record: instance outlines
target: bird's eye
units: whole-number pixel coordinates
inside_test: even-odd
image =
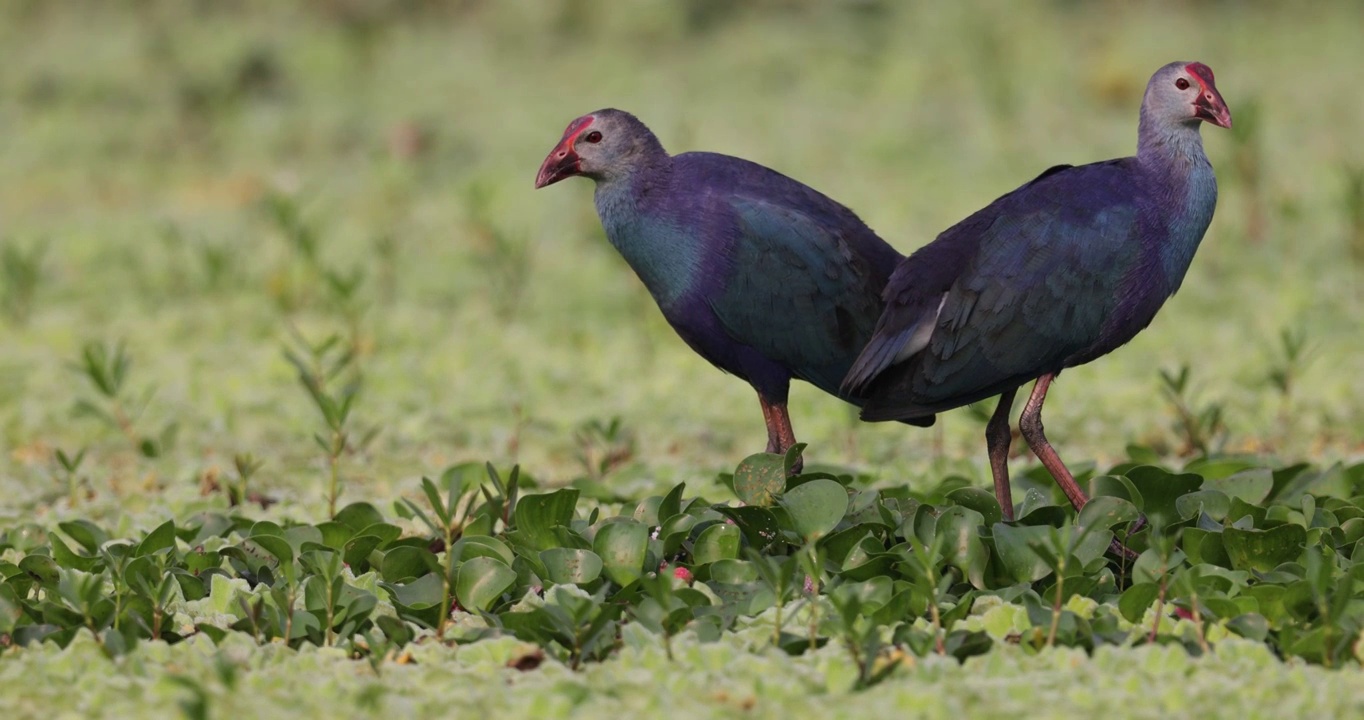
[[[602,139],[602,133],[598,131],[592,131],[586,135],[584,139],[589,143],[599,143]]]
[[[1189,81],[1185,78],[1181,77],[1175,81],[1175,85],[1179,90],[1183,90],[1188,89],[1190,85]]]

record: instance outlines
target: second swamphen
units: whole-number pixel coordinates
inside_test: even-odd
[[[783,453],[796,443],[786,406],[790,380],[796,377],[856,404],[857,394],[840,392],[840,382],[871,335],[883,307],[881,292],[902,256],[867,227],[851,210],[809,187],[762,165],[707,151],[669,155],[649,128],[628,112],[606,108],[573,120],[540,169],[535,182],[538,189],[572,176],[585,176],[595,181],[595,205],[608,239],[641,279],[674,329],[693,350],[722,370],[743,378],[757,390],[768,432],[768,452]]]
[[[1007,469],[1010,412],[1019,386],[1037,380],[1018,422],[1022,436],[1078,510],[1088,499],[1044,435],[1041,412],[1050,384],[1063,369],[1087,363],[1120,347],[1145,328],[1181,283],[1212,218],[1217,196],[1215,176],[1201,142],[1200,126],[1203,121],[1230,128],[1231,115],[1215,85],[1213,71],[1202,63],[1174,62],[1159,69],[1149,81],[1141,108],[1136,156],[1077,166],[1057,166],[960,222],[906,259],[895,271],[885,291],[887,306],[873,337],[844,381],[845,392],[869,395],[861,415],[867,421],[900,420],[920,425],[932,425],[935,414],[994,396],[1001,398],[985,432],[997,497],[1007,520],[1014,516]]]

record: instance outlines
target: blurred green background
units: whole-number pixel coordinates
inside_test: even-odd
[[[845,202],[904,252],[1049,166],[1131,154],[1141,91],[1150,72],[1171,59],[1200,60],[1214,67],[1236,129],[1203,131],[1223,191],[1216,217],[1181,292],[1128,348],[1062,377],[1048,403],[1047,425],[1063,456],[1076,465],[1121,461],[1133,443],[1165,456],[1194,453],[1180,403],[1211,451],[1269,453],[1327,463],[1364,451],[1364,375],[1359,357],[1364,257],[1363,6],[1354,2],[906,2],[506,0],[453,2],[305,0],[62,2],[31,0],[0,4],[0,302],[1,520],[29,514],[157,514],[222,503],[210,489],[244,451],[265,462],[254,484],[285,503],[274,511],[316,518],[323,510],[323,455],[311,439],[322,423],[281,350],[295,332],[315,341],[337,332],[356,350],[365,383],[354,410],[358,439],[341,463],[347,499],[388,500],[454,461],[520,462],[544,483],[602,474],[625,493],[682,480],[705,481],[765,444],[753,391],[694,356],[670,331],[636,278],[603,239],[585,180],[532,191],[533,173],[572,117],[608,105],[636,112],[674,153],[699,148],[755,159]],[[958,410],[932,430],[858,424],[852,409],[800,383],[793,392],[792,415],[811,462],[844,465],[887,479],[932,483],[948,472],[987,479],[980,416]],[[86,342],[123,342],[130,357],[127,433],[72,410],[95,393],[73,366]],[[74,509],[53,452],[84,449],[81,494]],[[1163,390],[1158,372],[1189,366],[1189,384],[1178,403]],[[135,449],[142,435],[165,440],[155,459]]]

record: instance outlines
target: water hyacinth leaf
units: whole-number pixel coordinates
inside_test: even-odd
[[[1077,524],[1081,527],[1093,527],[1101,529],[1111,529],[1117,526],[1135,521],[1140,517],[1140,513],[1136,506],[1126,499],[1113,496],[1097,496],[1090,499],[1078,515]]]
[[[1223,545],[1234,569],[1267,572],[1281,564],[1297,560],[1302,553],[1307,540],[1306,530],[1300,525],[1288,524],[1267,530],[1246,530],[1228,527],[1222,534]]]
[[[776,517],[769,509],[755,506],[728,507],[718,506],[714,508],[721,514],[735,522],[744,534],[750,546],[760,550],[765,550],[778,540],[780,531]]]
[[[578,585],[591,583],[599,577],[603,569],[603,562],[600,556],[589,550],[557,547],[539,552],[539,557],[545,568],[547,575],[546,579],[555,584],[569,584]]]
[[[1002,521],[1003,516],[1001,507],[993,492],[977,487],[966,487],[953,490],[947,494],[947,499],[957,505],[974,511],[982,517],[984,525],[991,525]]]
[[[395,605],[414,610],[423,610],[441,605],[445,590],[445,583],[438,573],[429,573],[414,581],[404,584],[385,584],[384,587],[389,591]]]
[[[604,572],[611,581],[623,586],[630,585],[642,576],[648,550],[649,528],[643,524],[631,519],[606,523],[597,532],[593,542],[593,550],[600,557]]]
[[[358,573],[367,571],[370,566],[370,557],[383,541],[380,537],[370,535],[359,535],[346,542],[343,552],[344,561],[351,567],[353,571]]]
[[[509,566],[497,559],[490,557],[478,557],[464,562],[458,570],[455,586],[456,597],[463,608],[472,611],[488,611],[500,597],[515,585],[517,575]]]
[[[326,521],[315,526],[321,535],[321,544],[338,551],[344,550],[346,543],[355,535],[356,531],[346,524],[335,521]]]
[[[781,498],[782,507],[789,513],[794,531],[808,541],[820,538],[836,527],[847,511],[849,497],[846,489],[839,483],[826,479],[817,479],[794,487]]]
[[[479,557],[492,557],[500,560],[509,566],[513,563],[514,553],[506,544],[496,537],[484,535],[475,535],[462,538],[453,545],[449,551],[455,561],[464,561]]]
[[[1132,576],[1135,582],[1159,582],[1170,573],[1180,567],[1187,559],[1182,550],[1174,549],[1166,556],[1155,548],[1149,548],[1140,555],[1132,565]]]
[[[1207,488],[1205,483],[1205,488],[1179,497],[1176,502],[1176,509],[1180,518],[1187,519],[1196,517],[1200,512],[1205,513],[1213,519],[1220,520],[1226,517],[1231,507],[1231,499],[1226,494],[1219,490]]]
[[[1119,609],[1122,614],[1129,622],[1136,623],[1141,621],[1147,610],[1158,597],[1160,588],[1155,582],[1144,582],[1131,585],[1121,596],[1119,600]]]
[[[382,548],[396,540],[402,535],[402,529],[394,525],[382,522],[378,522],[366,526],[356,533],[356,537],[367,536],[376,537],[380,539],[379,547]]]
[[[1153,528],[1163,529],[1181,520],[1177,507],[1179,497],[1198,490],[1203,485],[1203,479],[1199,476],[1191,474],[1173,474],[1161,468],[1153,466],[1138,466],[1128,471],[1126,475],[1141,495],[1143,500],[1142,511]]]
[[[961,571],[974,587],[984,590],[985,584],[984,576],[989,554],[979,532],[986,522],[982,513],[964,506],[958,505],[950,507],[939,516],[935,530],[946,561]]]
[[[685,483],[679,483],[661,500],[658,506],[657,512],[660,523],[664,523],[677,515],[681,512],[681,501],[683,493],[685,489]]]
[[[725,523],[718,523],[710,526],[701,531],[694,544],[692,562],[697,565],[702,565],[726,559],[738,559],[741,542],[741,532],[737,526]]]
[[[529,547],[538,551],[556,547],[558,543],[554,530],[557,526],[568,526],[573,519],[579,492],[574,488],[565,488],[549,493],[524,496],[518,500],[514,512],[514,521],[517,535]]]
[[[337,522],[347,526],[357,533],[369,526],[385,522],[383,516],[372,504],[365,502],[354,502],[339,510],[333,519]]]
[[[380,573],[384,580],[392,583],[403,582],[421,577],[431,572],[441,572],[441,566],[436,556],[427,549],[402,546],[386,551],[381,562]]]
[[[294,558],[293,548],[284,538],[272,535],[258,535],[244,542],[243,546],[249,547],[253,545],[260,548],[271,555],[281,564],[287,564],[292,562]]]
[[[1223,478],[1206,478],[1202,488],[1220,491],[1230,498],[1234,497],[1250,504],[1261,504],[1274,489],[1274,472],[1268,468],[1261,467],[1244,470]]]
[[[786,488],[787,478],[786,460],[784,456],[771,453],[757,453],[746,458],[740,463],[734,474],[734,490],[739,499],[746,504],[763,507],[773,504],[776,497]]]
[[[740,585],[753,582],[759,579],[759,569],[749,561],[739,560],[721,560],[713,563],[708,567],[711,580],[717,583],[733,585]]]
[[[1011,526],[1000,522],[992,526],[992,531],[996,552],[1004,569],[1016,582],[1029,583],[1039,580],[1052,572],[1047,562],[1033,550],[1032,545],[1045,545],[1049,540],[1052,530],[1049,526]]]

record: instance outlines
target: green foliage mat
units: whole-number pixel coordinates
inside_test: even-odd
[[[114,539],[89,520],[11,527],[0,536],[0,637],[6,674],[37,664],[93,667],[106,657],[143,692],[168,694],[148,663],[216,663],[213,674],[171,681],[191,703],[230,702],[238,682],[273,663],[315,663],[326,672],[379,679],[373,689],[351,688],[360,703],[383,703],[388,677],[451,652],[458,662],[441,673],[504,673],[555,692],[524,701],[559,707],[621,700],[624,684],[600,698],[586,698],[584,679],[609,667],[639,683],[638,708],[656,707],[660,697],[645,690],[677,663],[694,669],[674,692],[707,692],[695,701],[720,705],[768,702],[775,686],[795,682],[796,693],[865,691],[899,705],[917,697],[906,688],[973,667],[1020,678],[1085,665],[1096,678],[1115,662],[1191,670],[1206,663],[1280,667],[1272,657],[1357,672],[1364,649],[1364,466],[1266,468],[1238,460],[1197,461],[1178,474],[1155,466],[1127,464],[1088,480],[1095,496],[1080,514],[1055,504],[1036,477],[1024,477],[1016,522],[1005,522],[992,494],[953,479],[926,493],[903,487],[861,488],[850,476],[816,472],[785,478],[800,448],[786,456],[754,454],[720,482],[740,503],[685,496],[685,486],[626,505],[585,500],[578,486],[529,495],[519,476],[466,463],[421,483],[425,502],[396,502],[391,518],[369,503],[353,503],[320,524],[278,524],[215,511],[167,522],[136,539]],[[745,686],[740,670],[719,687],[705,683],[706,667],[726,672],[745,653],[767,665]],[[944,712],[970,708],[969,696],[909,705]],[[1078,707],[1101,694],[1078,685],[1064,695]],[[1314,670],[1295,681],[1336,682]],[[461,691],[460,702],[475,703],[483,695]],[[1057,692],[1054,678],[1032,692]]]

